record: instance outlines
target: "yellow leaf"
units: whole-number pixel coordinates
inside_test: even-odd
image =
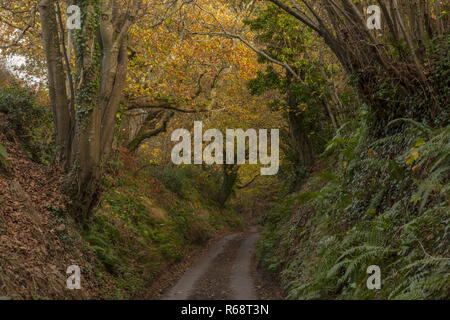
[[[424,139],[420,138],[416,140],[416,142],[415,147],[417,148],[422,146],[426,143]]]
[[[417,151],[412,151],[409,157],[407,157],[405,161],[407,165],[411,165],[413,163],[420,157],[420,153]]]

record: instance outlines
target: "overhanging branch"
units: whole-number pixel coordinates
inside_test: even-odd
[[[208,112],[224,110],[225,109],[207,110],[189,109],[185,109],[180,106],[175,102],[171,102],[167,100],[161,99],[156,99],[149,97],[143,97],[135,99],[129,101],[129,105],[130,105],[127,109],[128,111],[138,109],[163,109],[183,113],[204,113]]]

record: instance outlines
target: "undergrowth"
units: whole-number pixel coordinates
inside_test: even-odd
[[[317,174],[304,186],[302,191],[291,195],[282,201],[267,215],[263,241],[259,244],[258,255],[265,267],[279,276],[290,299],[450,299],[450,127],[435,129],[407,119],[399,119],[390,125],[401,125],[403,130],[366,146],[367,128],[363,120],[347,124],[330,143],[326,152],[329,168]],[[366,283],[368,276],[366,270],[371,264],[381,267],[382,290],[368,290]]]
[[[240,217],[230,209],[219,209],[212,195],[206,191],[208,187],[217,188],[216,181],[200,168],[178,168],[168,167],[164,168],[148,165],[128,164],[123,165],[118,176],[112,175],[106,181],[102,204],[84,236],[98,257],[99,263],[96,276],[111,284],[105,289],[107,297],[123,299],[141,295],[150,284],[171,264],[179,262],[192,247],[203,245],[218,232],[239,227],[241,223]]]
[[[34,161],[40,163],[47,164],[51,163],[54,153],[53,122],[51,112],[46,108],[39,104],[34,93],[29,88],[13,84],[5,87],[0,87],[0,112],[6,114],[8,126],[4,132],[11,131],[11,136],[6,137],[10,139],[18,137],[25,153]]]

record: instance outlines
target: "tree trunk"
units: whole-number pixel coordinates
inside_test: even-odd
[[[234,192],[234,189],[237,182],[239,166],[235,165],[225,165],[225,164],[221,167],[223,167],[223,179],[222,184],[218,198],[218,201],[221,207],[224,207],[226,203]]]
[[[313,164],[314,160],[313,151],[311,145],[304,122],[304,118],[303,114],[297,114],[294,112],[288,112],[288,118],[291,138],[292,144],[295,149],[297,164],[301,167],[302,171],[307,172]]]
[[[128,30],[141,5],[141,0],[130,0],[133,4],[128,7],[116,1],[101,0],[94,2],[75,1],[83,10],[83,24],[81,30],[76,30],[73,45],[76,56],[75,68],[77,77],[68,73],[69,67],[65,68],[62,50],[66,44],[62,42],[63,37],[59,36],[57,13],[55,7],[57,0],[41,0],[39,4],[44,46],[47,61],[50,99],[53,107],[58,146],[62,149],[62,158],[69,164],[65,166],[70,175],[72,203],[72,211],[80,221],[85,221],[99,197],[99,182],[104,172],[104,167],[111,154],[115,128],[115,122],[125,83],[128,60],[127,48]],[[66,85],[66,76],[75,78],[76,116],[72,118]]]
[[[72,132],[73,120],[71,117],[65,83],[65,75],[63,61],[63,56],[60,47],[60,36],[58,32],[58,24],[54,0],[44,0],[39,3],[39,9],[42,28],[42,39],[45,51],[47,64],[49,96],[53,111],[54,124],[56,129],[56,142],[59,148],[59,158],[64,167],[69,168],[71,155],[70,155],[72,139]]]
[[[309,139],[307,130],[305,126],[305,122],[303,111],[299,110],[299,103],[296,96],[292,91],[290,87],[293,80],[291,73],[285,73],[288,81],[287,98],[288,110],[287,115],[288,119],[291,142],[295,152],[297,165],[299,166],[299,172],[300,176],[304,175],[309,170],[312,165],[314,160],[312,147]]]

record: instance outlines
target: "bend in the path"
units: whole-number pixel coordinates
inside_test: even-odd
[[[171,290],[170,289],[167,293],[162,299],[165,300],[185,300],[189,298],[195,288],[195,285],[200,278],[205,274],[215,258],[221,253],[231,240],[235,239],[239,234],[232,234],[221,239],[213,244],[205,255],[187,271]]]
[[[253,257],[255,253],[255,246],[259,239],[259,235],[255,229],[253,229],[249,235],[242,243],[237,253],[232,270],[230,284],[232,292],[232,299],[239,300],[258,300],[258,295],[255,286],[255,280],[252,275],[253,273]]]
[[[259,292],[256,287],[260,288],[261,284],[255,264],[255,249],[259,236],[258,230],[255,226],[249,232],[229,235],[223,238],[211,246],[205,255],[186,272],[171,290],[164,296],[163,300],[259,300]]]
[[[236,258],[236,252],[238,252],[244,241],[244,235],[240,234],[228,242],[223,251],[213,260],[208,269],[199,280],[195,283],[195,287],[188,299],[191,300],[229,300],[234,299],[233,292],[230,285],[231,281],[232,272]]]

